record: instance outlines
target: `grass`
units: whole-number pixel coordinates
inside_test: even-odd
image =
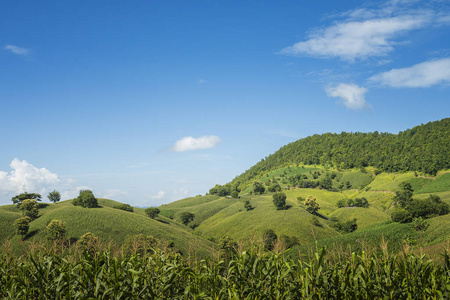
[[[433,193],[438,192],[449,191],[450,189],[450,173],[445,173],[439,176],[429,184],[417,192],[420,193]]]
[[[366,186],[372,182],[372,175],[369,173],[363,173],[359,171],[353,171],[349,172],[344,172],[339,182],[343,182],[344,184],[348,181],[350,182],[352,186],[351,188],[354,189],[359,189]]]
[[[407,173],[398,174],[384,173],[380,174],[376,176],[372,183],[369,186],[371,191],[396,191],[400,190],[399,185],[400,184],[405,181],[408,181],[415,177],[414,173],[413,172],[409,172]]]
[[[244,210],[243,203],[236,203],[224,209],[210,218],[201,223],[197,230],[204,236],[219,239],[226,235],[238,241],[246,241],[260,238],[265,230],[269,229],[273,229],[278,236],[282,235],[295,236],[301,241],[312,241],[315,234],[318,239],[337,234],[329,225],[329,221],[321,219],[322,227],[316,227],[313,233],[310,221],[313,216],[309,213],[292,198],[288,198],[287,204],[293,206],[286,210],[277,210],[273,204],[271,195],[264,195],[251,197],[251,203],[254,209],[249,211]]]
[[[413,229],[411,224],[402,224],[388,221],[370,226],[347,234],[342,234],[319,240],[315,243],[306,244],[296,248],[303,252],[308,251],[308,248],[315,247],[319,248],[324,247],[337,250],[337,247],[341,249],[349,248],[353,251],[358,251],[363,249],[378,248],[383,239],[388,243],[390,251],[395,252],[399,252],[404,241],[415,241],[418,237],[417,232]]]
[[[426,186],[433,182],[433,179],[420,177],[414,177],[416,178],[412,178],[409,180],[408,181],[413,189],[415,193],[422,189]]]
[[[155,220],[148,217],[141,211],[134,213],[112,208],[112,206],[119,202],[105,199],[99,199],[100,208],[94,208],[90,209],[74,206],[68,201],[64,201],[54,204],[47,204],[44,208],[40,209],[40,216],[31,222],[27,240],[46,240],[46,226],[52,219],[56,219],[66,222],[66,226],[67,232],[66,237],[74,241],[81,237],[85,232],[90,232],[96,235],[103,241],[112,241],[118,244],[123,244],[133,235],[139,234],[150,235],[161,240],[174,243],[175,248],[185,253],[193,247],[192,243],[196,243],[196,249],[199,254],[203,256],[207,256],[211,249],[212,243],[201,238],[194,236],[187,228],[164,217],[159,217]],[[2,230],[2,238],[8,238],[13,236],[14,228],[5,224]],[[6,223],[11,224],[20,214],[0,210],[3,217],[11,215]],[[18,242],[21,238],[15,235],[12,240]],[[3,230],[5,227],[9,230]]]

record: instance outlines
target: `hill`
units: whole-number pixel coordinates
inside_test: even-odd
[[[315,165],[329,166],[338,169],[347,169],[371,166],[381,171],[392,173],[397,172],[415,171],[435,175],[439,170],[450,169],[450,117],[439,121],[430,122],[396,134],[375,132],[371,133],[362,133],[358,132],[352,133],[343,132],[339,134],[331,133],[310,136],[296,141],[289,144],[263,159],[258,163],[231,181],[228,185],[243,190],[249,186],[253,180],[258,179],[272,171],[288,166]]]
[[[112,208],[120,202],[106,199],[97,199],[100,207],[88,209],[77,206],[73,206],[70,200],[60,202],[55,204],[40,203],[39,217],[31,222],[29,232],[26,237],[27,241],[45,240],[46,236],[45,226],[53,219],[60,220],[66,222],[67,236],[72,242],[78,240],[85,232],[91,232],[105,242],[111,241],[116,244],[123,245],[131,236],[139,234],[150,235],[161,240],[174,243],[174,248],[183,253],[194,251],[201,256],[208,256],[211,250],[212,243],[200,237],[193,235],[186,227],[163,216],[151,219],[145,215],[144,209],[135,208],[133,212]],[[0,225],[2,229],[0,233],[0,241],[7,238],[19,243],[20,237],[14,234],[15,229],[12,225],[15,219],[21,217],[21,213],[14,204],[0,207]]]

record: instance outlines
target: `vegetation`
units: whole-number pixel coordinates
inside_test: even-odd
[[[14,226],[17,228],[16,233],[22,236],[22,241],[27,233],[28,233],[29,229],[29,224],[31,220],[30,217],[26,216],[15,220],[14,222]]]
[[[56,248],[39,251],[28,251],[24,257],[11,256],[2,247],[0,258],[0,296],[7,299],[97,299],[101,298],[114,299],[282,299],[384,299],[388,294],[391,299],[445,299],[450,297],[450,256],[444,251],[442,264],[436,263],[423,256],[412,255],[406,251],[399,255],[390,254],[385,247],[380,252],[370,254],[363,252],[346,255],[322,249],[312,254],[309,259],[293,260],[282,253],[259,255],[254,251],[247,251],[237,254],[232,241],[228,241],[221,244],[230,258],[222,256],[220,261],[203,260],[195,263],[169,250],[142,251],[116,257],[110,250],[88,252],[60,251]]]
[[[113,208],[118,209],[119,209],[130,212],[134,212],[134,210],[132,206],[128,204],[117,204],[119,205],[114,205]]]
[[[146,212],[147,216],[151,218],[151,219],[155,219],[158,215],[160,212],[160,210],[158,208],[154,207],[150,207],[146,209],[145,210],[145,214]]]
[[[13,204],[17,204],[17,207],[21,207],[20,206],[23,200],[29,199],[33,199],[37,201],[41,201],[41,195],[36,193],[29,193],[25,192],[15,196],[11,199],[13,203]]]
[[[49,200],[54,203],[59,202],[61,200],[61,196],[59,192],[60,191],[54,190],[50,192],[47,197],[48,197]]]
[[[38,211],[39,204],[33,199],[26,199],[24,200],[23,200],[19,208],[22,212],[23,215],[29,217],[31,221],[32,220],[36,219],[38,217],[39,209]]]
[[[47,226],[46,227],[46,228],[48,232],[48,239],[53,240],[63,240],[66,234],[66,223],[62,221],[58,220],[51,220]]]
[[[273,154],[267,157],[233,180],[229,185],[235,185],[242,189],[246,188],[251,182],[274,170],[278,169],[283,166],[304,164],[309,165],[329,165],[341,169],[346,169],[373,166],[379,171],[390,172],[396,172],[417,171],[429,174],[436,175],[439,170],[450,168],[450,143],[447,142],[450,135],[450,117],[439,121],[430,122],[396,134],[374,132],[370,133],[349,133],[343,132],[339,134],[328,133],[320,135],[314,135],[286,145]]]
[[[85,208],[94,208],[98,207],[98,202],[94,195],[93,195],[92,191],[88,190],[81,190],[78,197],[71,202],[75,206],[81,206]]]
[[[282,210],[287,208],[286,205],[286,194],[281,192],[280,193],[276,193],[272,196],[273,200],[273,202],[277,210]]]
[[[316,202],[316,198],[312,196],[308,196],[305,200],[304,204],[306,208],[307,211],[312,214],[316,214],[319,209],[320,209],[320,205]]]
[[[193,221],[193,220],[195,216],[193,213],[185,212],[180,215],[181,222],[186,226],[189,222]]]

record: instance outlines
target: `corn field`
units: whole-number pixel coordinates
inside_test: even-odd
[[[291,260],[283,253],[271,253],[260,255],[251,251],[245,251],[228,259],[227,261],[211,260],[194,261],[174,252],[157,250],[124,254],[118,254],[109,249],[100,250],[88,248],[76,253],[60,249],[31,249],[28,253],[21,256],[13,255],[2,249],[0,260],[0,298],[5,299],[450,299],[450,256],[444,251],[442,262],[437,263],[422,256],[405,252],[394,255],[384,252],[369,254],[363,251],[359,254],[353,253],[339,260],[329,259],[325,249],[317,250],[309,260]]]

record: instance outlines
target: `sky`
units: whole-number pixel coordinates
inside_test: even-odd
[[[41,193],[45,202],[49,191],[58,190],[64,200],[75,197],[81,189],[91,189],[95,195],[142,207],[156,206],[186,197],[204,194],[216,184],[226,183],[284,145],[307,136],[329,132],[386,132],[397,133],[421,124],[450,117],[450,1],[337,1],[327,0],[309,1],[221,0],[197,1],[153,0],[119,1],[59,1],[3,0],[0,8],[0,205],[11,204],[11,197],[25,191]]]

